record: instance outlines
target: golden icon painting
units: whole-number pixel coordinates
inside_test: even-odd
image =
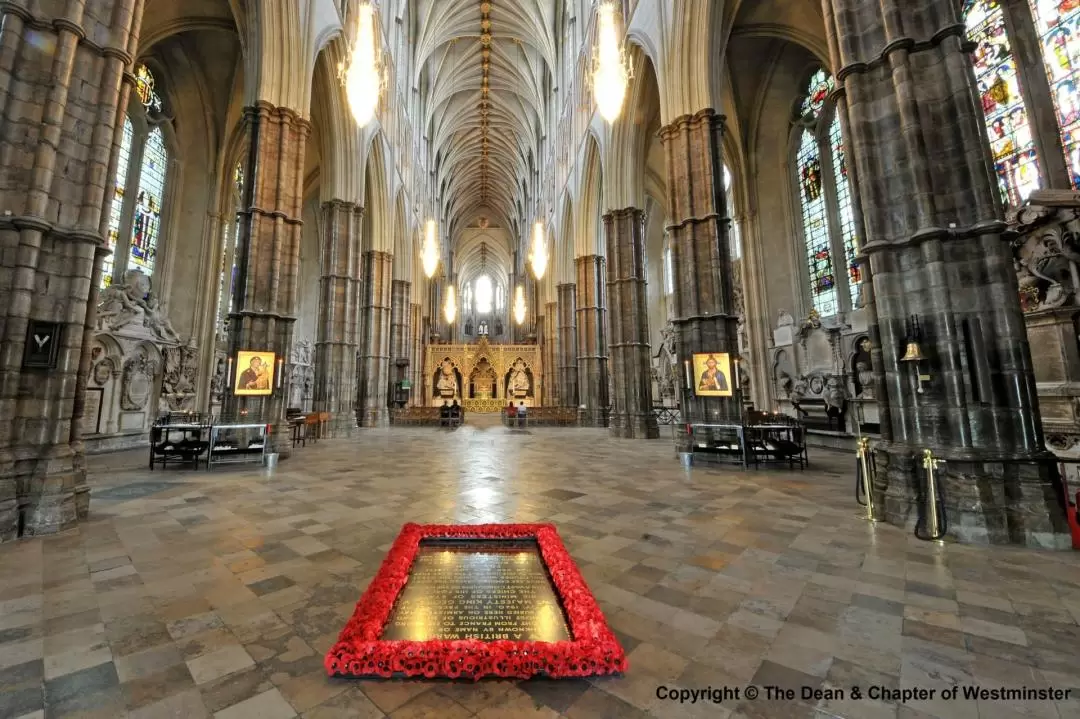
[[[731,362],[729,353],[698,353],[693,355],[693,360],[695,387],[695,394],[702,396],[729,397],[733,395],[733,385],[731,377]]]
[[[266,396],[271,395],[273,390],[276,354],[272,352],[258,351],[239,351],[237,355],[234,394],[238,396]]]

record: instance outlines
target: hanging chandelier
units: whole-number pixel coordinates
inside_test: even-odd
[[[596,45],[594,49],[592,78],[593,91],[600,113],[610,124],[620,116],[625,99],[629,80],[632,76],[632,67],[628,56],[622,48],[618,35],[616,3],[612,0],[603,0],[598,10],[598,29]]]
[[[448,285],[443,309],[445,318],[448,324],[453,324],[455,320],[457,312],[455,290],[453,285]]]
[[[546,271],[548,263],[548,256],[546,244],[545,229],[542,221],[537,221],[534,226],[533,239],[530,255],[529,257],[535,278],[538,280],[542,279]]]
[[[363,1],[357,8],[356,33],[352,48],[348,51],[347,60],[339,65],[339,77],[344,86],[351,111],[358,125],[365,126],[373,119],[386,81],[376,48],[376,35],[374,9],[370,1]]]
[[[429,280],[433,277],[438,267],[439,261],[439,248],[436,236],[437,232],[436,222],[433,220],[429,220],[426,224],[425,240],[421,252],[421,256],[423,271]]]
[[[518,325],[522,325],[525,321],[526,317],[526,304],[524,294],[524,288],[519,285],[516,289],[514,307],[513,306],[514,318]]]

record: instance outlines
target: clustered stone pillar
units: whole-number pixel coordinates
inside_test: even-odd
[[[332,414],[328,430],[331,436],[349,436],[356,425],[355,402],[357,383],[356,355],[358,344],[362,268],[361,233],[363,209],[353,203],[334,200],[323,204],[322,273],[320,284],[321,299],[315,363],[315,409]]]
[[[250,141],[246,165],[248,181],[244,187],[238,244],[238,275],[234,298],[234,311],[230,316],[230,356],[236,357],[238,351],[253,350],[273,352],[280,358],[288,358],[298,305],[302,188],[306,141],[310,131],[310,124],[293,110],[261,102],[243,111]],[[237,397],[231,393],[226,393],[223,415],[236,418],[243,411],[246,421],[258,421],[273,425],[272,441],[275,451],[286,458],[292,449],[285,420],[286,392],[275,388],[270,396]],[[233,373],[240,372],[247,368],[233,367]],[[274,384],[281,381],[275,370]]]
[[[675,328],[682,415],[685,423],[742,422],[742,400],[734,360],[738,356],[737,317],[734,301],[735,270],[730,256],[729,229],[723,172],[722,144],[725,118],[708,108],[690,116],[682,116],[661,130],[660,136],[665,149],[668,173],[667,179],[671,224],[668,228],[675,285],[673,296],[673,324]],[[728,354],[731,372],[727,379],[733,394],[726,397],[698,397],[695,386],[686,388],[685,365],[697,353]]]
[[[652,412],[652,382],[645,267],[645,212],[636,208],[628,208],[607,213],[603,218],[607,252],[610,263],[608,274],[608,322],[610,342],[610,372],[613,388],[610,434],[620,438],[656,438],[660,435],[656,418]]]
[[[380,251],[369,251],[364,254],[364,339],[361,349],[362,377],[361,381],[360,424],[365,427],[385,426],[388,422],[387,391],[389,376],[391,292],[392,274],[392,254]]]
[[[391,292],[390,333],[390,369],[388,379],[388,399],[391,406],[395,404],[398,383],[407,378],[409,354],[409,331],[411,282],[402,280],[393,280]]]
[[[53,3],[0,2],[0,144],[6,149],[0,173],[6,216],[0,218],[0,440],[0,541],[67,530],[87,515],[89,503],[81,429],[90,344],[109,217],[108,206],[118,161],[123,114],[132,86],[131,70],[144,5],[143,0],[98,0],[89,19],[83,2]],[[22,367],[29,329],[32,321],[57,323],[49,339],[57,347],[54,367]],[[66,132],[79,127],[82,146],[72,147]],[[110,33],[98,33],[100,21],[108,24]],[[81,42],[91,36],[99,43]]]
[[[577,355],[577,320],[576,287],[574,283],[557,284],[558,304],[558,354],[557,367],[559,388],[558,393],[562,406],[575,408],[579,406]]]
[[[1068,547],[1068,530],[1051,475],[1054,461],[1044,447],[1029,346],[988,143],[964,27],[954,0],[924,0],[918,3],[868,3],[863,0],[825,0],[825,18],[833,64],[843,94],[849,156],[856,165],[867,238],[862,251],[870,257],[876,311],[873,360],[884,387],[877,484],[874,489],[887,522],[912,525],[925,495],[924,449],[947,461],[942,491],[950,536],[963,541]],[[912,317],[918,318],[924,362],[902,362]]]
[[[558,357],[557,343],[558,331],[557,325],[558,319],[558,307],[557,302],[546,302],[544,309],[544,347],[543,356],[544,390],[543,403],[548,406],[560,406],[558,373],[557,369]]]
[[[422,394],[422,374],[423,354],[422,350],[425,324],[422,317],[422,305],[414,302],[410,306],[410,355],[409,376],[412,387],[409,392],[409,405],[416,406]]]
[[[606,286],[605,257],[597,255],[577,257],[577,335],[579,402],[584,409],[579,409],[579,424],[588,427],[607,427],[609,418],[609,387],[606,324]]]

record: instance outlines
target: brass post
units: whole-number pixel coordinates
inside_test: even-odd
[[[863,488],[866,498],[866,520],[873,522],[878,522],[874,503],[873,490],[875,470],[872,460],[872,451],[869,438],[859,436],[857,444],[857,456],[861,472]]]
[[[926,449],[923,455],[923,466],[926,471],[925,505],[923,514],[924,528],[928,540],[940,540],[944,534],[944,519],[940,512],[936,475],[936,471],[940,468],[941,460],[934,457],[931,449]]]

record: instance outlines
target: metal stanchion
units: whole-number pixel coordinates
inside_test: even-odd
[[[934,457],[932,450],[926,449],[923,455],[923,467],[926,472],[926,479],[920,511],[920,515],[915,528],[915,536],[920,539],[928,541],[937,541],[942,539],[947,532],[947,519],[941,489],[938,484],[938,478],[937,474],[944,462]]]
[[[873,491],[874,481],[876,477],[876,468],[869,438],[860,436],[857,441],[856,501],[867,509],[864,516],[867,521],[874,522],[879,522],[874,502]]]

